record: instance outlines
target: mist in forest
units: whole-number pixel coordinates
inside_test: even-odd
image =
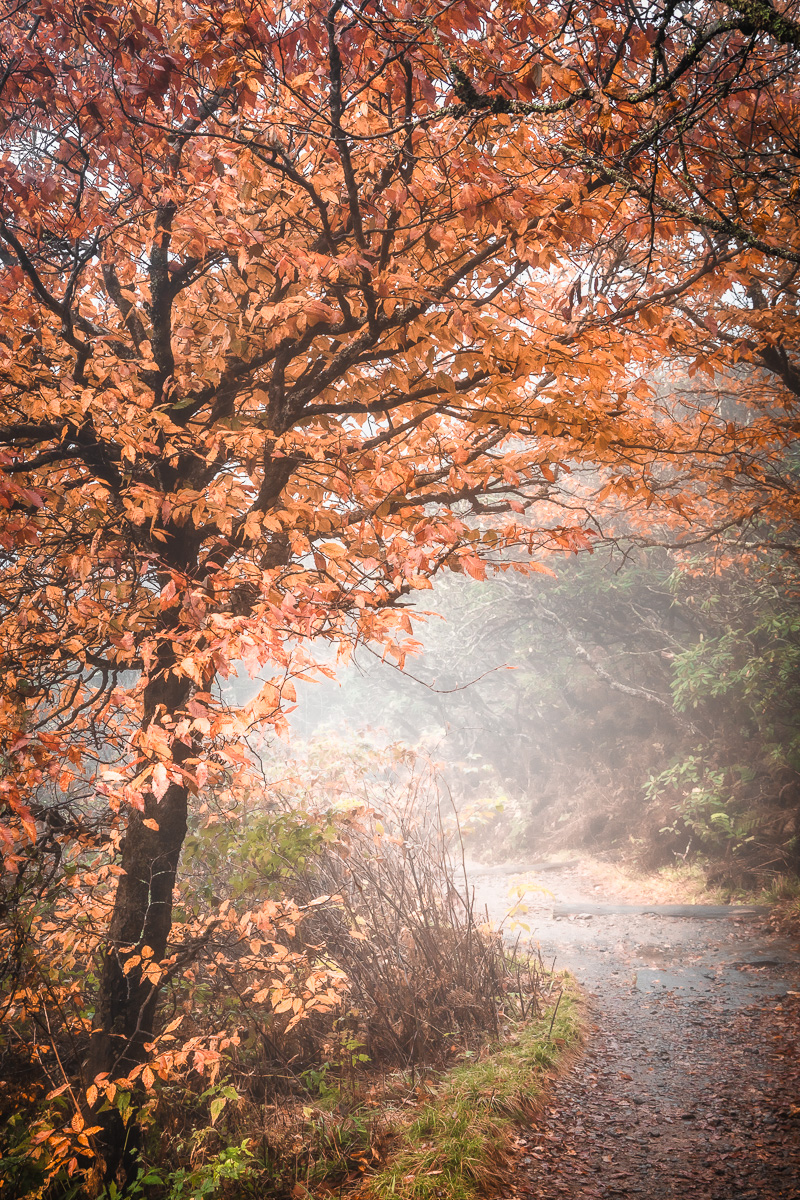
[[[357,749],[361,756],[398,744],[432,764],[469,829],[480,812],[480,838],[470,852],[501,858],[578,849],[592,853],[621,852],[650,868],[696,857],[727,858],[744,878],[771,862],[789,870],[795,862],[797,719],[800,697],[800,635],[792,617],[787,564],[764,562],[758,590],[746,563],[718,570],[713,557],[698,551],[693,558],[660,548],[643,549],[624,557],[602,548],[593,553],[554,559],[555,577],[505,572],[480,582],[453,575],[439,580],[413,614],[414,637],[423,647],[400,668],[367,646],[357,646],[350,663],[336,666],[336,678],[298,684],[298,704],[290,719],[289,757],[312,750],[322,759]]]

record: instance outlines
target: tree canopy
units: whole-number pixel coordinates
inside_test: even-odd
[[[252,768],[242,740],[257,723],[280,727],[297,676],[312,666],[314,638],[381,642],[402,661],[411,630],[406,604],[442,569],[483,577],[488,565],[545,570],[539,551],[578,551],[620,530],[675,543],[735,530],[751,543],[791,546],[799,509],[789,448],[796,434],[800,175],[797,5],[776,9],[766,0],[531,4],[514,0],[294,3],[228,0],[118,4],[37,1],[6,5],[0,29],[0,390],[0,535],[4,852],[19,880],[48,845],[119,845],[92,946],[103,962],[83,1083],[142,1067],[155,1026],[161,963],[181,957],[171,940],[173,891],[190,801],[213,791],[234,803]],[[256,698],[235,711],[216,686],[238,663],[263,681]]]

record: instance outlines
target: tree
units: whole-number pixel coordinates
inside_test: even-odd
[[[250,768],[240,740],[254,722],[279,725],[314,638],[381,641],[402,659],[411,626],[404,605],[443,568],[478,576],[508,548],[581,550],[605,529],[602,507],[641,510],[668,538],[736,524],[786,540],[797,518],[797,496],[777,469],[795,429],[797,309],[797,21],[760,0],[694,6],[483,3],[250,4],[246,0],[118,4],[45,0],[8,7],[2,26],[0,205],[2,448],[4,835],[10,868],[23,871],[42,839],[122,838],[85,1079],[141,1068],[156,1024],[160,963],[168,953],[174,886],[191,798],[211,788],[234,790]],[[270,677],[245,709],[229,712],[214,684],[239,662]],[[670,363],[712,380],[700,394],[670,388]],[[661,391],[650,378],[654,359],[664,364]]]

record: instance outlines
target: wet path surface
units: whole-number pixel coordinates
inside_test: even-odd
[[[517,1194],[545,1200],[636,1197],[645,1200],[800,1200],[800,1060],[797,1039],[800,1022],[800,948],[766,932],[756,916],[741,914],[692,917],[640,911],[593,912],[594,905],[614,905],[616,897],[605,895],[579,869],[517,877],[471,868],[476,897],[498,921],[509,906],[509,886],[529,883],[549,892],[530,890],[523,897],[528,910],[517,914],[540,944],[544,959],[570,969],[588,993],[588,1036],[585,1049],[575,1066],[554,1084],[540,1123],[520,1136]]]

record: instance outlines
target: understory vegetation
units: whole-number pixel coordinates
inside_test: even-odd
[[[129,1132],[127,1195],[175,1200],[179,1197],[293,1195],[358,1186],[368,1175],[377,1197],[396,1154],[406,1181],[424,1169],[419,1147],[430,1122],[441,1122],[452,1151],[441,1171],[465,1181],[458,1194],[471,1195],[486,1177],[500,1177],[510,1121],[534,1093],[534,1082],[577,1035],[571,995],[530,950],[510,949],[476,909],[460,855],[459,822],[429,763],[396,748],[379,754],[360,745],[334,755],[323,741],[303,761],[273,749],[264,759],[270,786],[243,799],[244,812],[208,800],[187,837],[178,912],[179,938],[194,929],[192,960],[170,978],[149,1064],[133,1085],[108,1083],[105,1109],[119,1113]],[[43,922],[57,927],[62,896],[74,889],[77,863],[60,862],[15,901],[21,952],[3,978],[5,1023],[0,1040],[3,1086],[0,1096],[0,1176],[3,1196],[116,1197],[118,1184],[103,1184],[89,1154],[88,1136],[69,1089],[58,1085],[58,1071],[81,1070],[97,979],[80,968],[91,956],[92,924],[58,935],[65,950],[45,967],[24,949],[26,929]],[[103,876],[102,849],[80,873]],[[468,1141],[461,1139],[462,1125],[477,1112]],[[41,1118],[56,1107],[64,1127]],[[102,904],[102,887],[94,886],[93,905]]]

